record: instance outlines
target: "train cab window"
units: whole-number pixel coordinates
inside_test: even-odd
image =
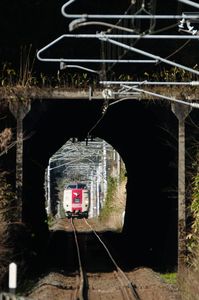
[[[77,188],[75,184],[73,185],[71,184],[66,187],[68,189],[76,189]]]
[[[86,184],[83,184],[79,183],[78,185],[77,183],[77,188],[80,189],[86,189],[86,187],[87,189]]]
[[[76,184],[70,184],[66,186],[66,189],[87,189],[87,185],[82,183],[78,183]]]

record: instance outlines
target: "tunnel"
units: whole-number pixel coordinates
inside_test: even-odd
[[[23,220],[30,227],[36,238],[38,248],[42,248],[45,241],[48,237],[48,229],[46,221],[44,181],[44,177],[49,158],[71,137],[77,137],[82,140],[86,138],[89,133],[106,141],[115,148],[125,163],[127,180],[126,191],[127,198],[125,220],[123,230],[119,235],[112,235],[107,232],[107,237],[116,248],[124,254],[125,260],[124,264],[131,266],[148,265],[154,267],[162,266],[164,268],[175,267],[177,263],[177,137],[178,124],[177,120],[169,105],[159,100],[154,101],[148,100],[126,100],[111,106],[103,113],[103,100],[88,100],[82,99],[76,100],[45,99],[32,101],[31,110],[24,119],[24,132],[28,138],[24,142]]]

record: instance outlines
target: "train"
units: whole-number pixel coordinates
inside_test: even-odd
[[[71,183],[66,185],[64,189],[63,196],[63,207],[66,217],[71,218],[88,218],[89,214],[90,202],[90,191],[85,183],[81,183],[77,182],[78,183]]]

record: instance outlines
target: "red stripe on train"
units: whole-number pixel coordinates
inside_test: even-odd
[[[77,210],[81,212],[82,212],[82,189],[73,189],[72,192],[72,211],[76,210],[77,212]]]

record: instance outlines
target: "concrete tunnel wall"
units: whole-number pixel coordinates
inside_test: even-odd
[[[127,184],[127,201],[125,222],[122,237],[122,245],[127,253],[134,256],[135,261],[142,264],[149,259],[158,263],[175,264],[177,255],[177,144],[166,129],[177,135],[177,121],[169,106],[159,102],[152,103],[145,101],[128,100],[109,107],[103,119],[94,130],[92,134],[105,140],[119,152],[126,166],[128,179]],[[23,204],[23,217],[25,222],[31,226],[39,241],[44,241],[43,237],[47,232],[47,227],[45,222],[46,216],[44,201],[44,174],[50,157],[56,151],[72,136],[86,137],[87,133],[101,116],[103,102],[99,101],[77,100],[43,100],[33,102],[31,111],[24,120],[24,131],[31,137],[24,142],[24,181]],[[171,189],[175,189],[175,193],[171,193]]]

